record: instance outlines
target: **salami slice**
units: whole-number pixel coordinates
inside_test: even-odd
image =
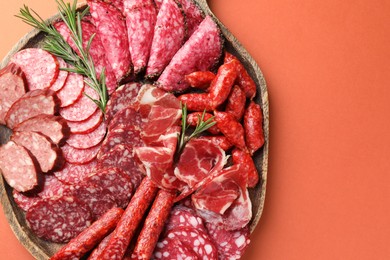
[[[184,206],[176,206],[171,210],[170,217],[167,222],[165,227],[165,231],[168,232],[173,229],[175,229],[179,227],[188,227],[196,229],[203,232],[207,232],[207,231],[204,224],[202,219],[196,214],[195,210],[192,209]]]
[[[195,32],[199,25],[202,21],[204,17],[204,13],[201,10],[196,4],[195,1],[189,0],[178,0],[180,4],[181,4],[185,14],[187,27],[187,34],[189,38],[194,32]]]
[[[7,144],[0,146],[0,169],[3,176],[9,185],[15,189],[20,192],[24,192],[32,189],[38,184],[36,167],[35,166],[32,158],[28,152],[27,149],[19,145],[12,141],[9,141]]]
[[[19,192],[15,189],[13,189],[12,193],[14,201],[18,206],[20,208],[24,211],[27,211],[28,209],[42,199],[34,193],[31,194],[29,193],[24,192],[26,193]]]
[[[60,144],[69,134],[69,130],[66,124],[66,122],[62,117],[44,114],[39,115],[35,116],[26,120],[15,126],[13,130],[21,132],[24,131],[38,132],[46,136],[55,144]]]
[[[6,114],[11,107],[13,103],[26,93],[27,88],[26,85],[26,81],[25,76],[20,67],[12,63],[11,63],[1,70],[0,71],[0,94],[1,92],[0,99],[0,124],[5,124],[5,118]]]
[[[85,164],[91,162],[96,156],[100,149],[100,145],[99,145],[85,149],[80,149],[74,148],[71,146],[67,144],[65,144],[62,148],[63,156],[66,161],[73,164]]]
[[[152,259],[156,259],[167,260],[176,259],[195,260],[202,259],[198,257],[198,256],[191,248],[185,245],[179,240],[175,238],[164,237],[164,238],[157,243],[155,250],[154,250]]]
[[[185,75],[195,71],[204,71],[209,70],[218,63],[222,53],[223,43],[218,26],[212,19],[210,16],[206,16],[206,17],[187,41],[178,51],[174,56],[157,81],[157,85],[167,91],[172,91],[179,92],[183,91],[189,87],[188,83],[184,79]]]
[[[94,24],[96,25],[97,34],[100,38],[105,51],[107,63],[110,64],[113,71],[118,82],[122,79],[128,76],[131,71],[131,56],[129,50],[126,22],[124,17],[120,10],[119,10],[112,4],[96,0],[88,0],[87,2],[90,8],[90,12],[92,16]]]
[[[93,131],[98,127],[100,126],[103,120],[103,115],[102,111],[99,109],[92,114],[92,116],[82,121],[75,121],[77,122],[67,121],[68,128],[69,126],[70,133],[75,134],[87,134]]]
[[[178,50],[179,50],[183,43],[186,35],[186,26],[184,14],[178,3],[174,0],[164,0],[159,10],[154,30],[154,34],[148,63],[145,76],[150,77],[158,76],[164,69]]]
[[[58,76],[56,80],[50,88],[52,90],[57,92],[58,91],[64,87],[64,86],[69,74],[69,72],[65,70],[60,70],[63,68],[68,68],[68,66],[66,62],[61,58],[56,57],[59,64],[59,68],[60,68]]]
[[[50,88],[57,78],[59,73],[59,64],[57,59],[53,55],[48,52],[41,49],[35,48],[28,48],[18,52],[11,58],[11,62],[21,67],[22,71],[25,73],[28,86],[29,90],[40,89]],[[34,66],[31,65],[34,64]]]
[[[65,184],[55,177],[55,175],[54,175],[47,174],[43,176],[43,182],[41,186],[39,187],[37,195],[42,198],[53,198],[63,196],[65,192],[69,191],[69,185]]]
[[[26,148],[30,152],[33,157],[38,163],[41,171],[45,173],[60,166],[62,161],[60,156],[60,152],[59,148],[54,145],[47,137],[39,133],[35,132],[13,132],[11,139],[16,143]]]
[[[94,112],[98,109],[97,105],[88,97],[86,95],[82,95],[82,96],[78,101],[71,105],[67,107],[63,108],[60,109],[60,114],[65,120],[70,121],[75,121],[79,122],[87,119],[92,116]],[[98,99],[98,94],[91,88],[87,86],[84,89],[85,94],[86,94],[94,99]]]
[[[109,131],[119,126],[120,125],[132,125],[137,129],[139,129],[143,128],[143,121],[140,113],[133,108],[132,106],[128,106],[121,110],[117,113],[115,115],[110,122],[108,126]]]
[[[84,149],[92,147],[98,145],[103,139],[106,133],[107,129],[106,125],[104,122],[100,124],[100,126],[93,131],[89,133],[85,134],[71,134],[67,140],[66,139],[67,144],[71,145],[72,147],[80,149]]]
[[[57,111],[57,102],[56,97],[54,92],[50,90],[36,90],[28,92],[24,95],[13,104],[7,113],[5,118],[6,124],[9,128],[13,129],[16,125],[24,121],[37,115],[42,114],[54,115]]]
[[[117,89],[116,90],[110,97],[110,99],[107,104],[106,109],[105,117],[107,122],[110,122],[116,113],[127,107],[132,105],[135,101],[139,91],[140,87],[140,83],[130,83],[123,85]]]
[[[46,240],[57,243],[62,243],[67,242],[76,236],[86,228],[91,225],[93,219],[90,210],[86,204],[72,196],[67,196],[65,197],[49,198],[41,200],[29,209],[26,214],[26,221],[33,232],[39,237]]]
[[[65,183],[68,184],[77,184],[82,182],[94,171],[97,164],[96,160],[94,160],[90,162],[85,164],[77,165],[78,164],[65,163],[64,167],[60,170],[59,171],[55,171],[54,174],[60,181]]]
[[[64,86],[58,91],[57,90],[57,95],[61,102],[61,107],[65,107],[69,106],[73,104],[82,97],[82,93],[84,88],[84,81],[83,76],[80,75],[75,73],[69,73],[69,75],[66,81]]]

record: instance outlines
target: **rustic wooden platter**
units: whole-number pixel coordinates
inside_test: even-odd
[[[269,107],[268,94],[265,80],[260,69],[254,60],[239,42],[219,20],[215,16],[210,9],[206,0],[195,0],[203,11],[214,18],[219,25],[225,38],[225,45],[226,49],[238,57],[244,65],[254,80],[257,86],[258,93],[255,99],[256,103],[261,105],[263,112],[263,127],[265,138],[265,144],[254,156],[254,160],[259,173],[261,177],[261,180],[256,187],[249,190],[252,203],[253,216],[250,225],[250,231],[253,232],[259,221],[263,210],[265,199],[267,178],[269,139]],[[49,259],[61,246],[60,244],[50,243],[36,237],[30,230],[27,225],[24,212],[18,208],[13,199],[12,194],[12,189],[0,176],[0,201],[2,205],[7,219],[13,231],[19,240],[36,259]],[[22,38],[12,49],[3,60],[0,65],[0,68],[4,68],[13,55],[18,51],[25,48],[40,47],[45,35],[37,30],[33,30]],[[8,141],[11,131],[0,124],[0,145]],[[53,22],[59,19],[58,13],[46,21]],[[79,9],[82,10],[86,7],[86,3],[79,3]]]

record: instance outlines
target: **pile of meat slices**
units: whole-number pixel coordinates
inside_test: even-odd
[[[90,14],[82,20],[83,38],[86,47],[90,37],[96,33],[89,51],[99,75],[105,69],[110,97],[105,115],[84,93],[94,98],[99,97],[85,82],[83,76],[60,69],[71,67],[64,60],[36,47],[18,51],[0,72],[0,123],[13,130],[9,142],[0,147],[0,169],[6,181],[13,188],[14,201],[24,211],[29,228],[39,237],[51,242],[67,244],[51,258],[56,259],[73,259],[88,256],[93,259],[239,259],[249,244],[249,223],[252,217],[251,206],[248,189],[256,186],[260,180],[251,156],[264,144],[261,107],[252,100],[256,94],[256,85],[238,59],[223,49],[223,40],[217,24],[190,0],[137,1],[123,0],[110,1],[89,0]],[[199,137],[191,139],[178,154],[177,139],[181,132],[182,103],[190,110],[186,123],[194,128],[205,110],[204,121],[214,116],[216,124]],[[77,53],[70,32],[62,21],[53,25]]]

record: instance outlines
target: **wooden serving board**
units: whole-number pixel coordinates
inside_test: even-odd
[[[253,216],[250,225],[250,231],[253,232],[260,219],[264,206],[266,190],[268,161],[269,137],[269,107],[268,94],[265,80],[260,69],[254,60],[239,42],[219,20],[215,16],[211,11],[206,0],[195,0],[203,11],[214,18],[219,25],[225,38],[225,46],[227,50],[239,58],[246,68],[256,84],[258,93],[254,101],[262,106],[263,114],[263,126],[265,141],[264,146],[254,154],[254,160],[260,176],[261,180],[255,188],[248,189],[252,203]],[[0,176],[0,201],[2,205],[7,219],[13,231],[19,240],[36,259],[49,259],[62,245],[48,242],[36,237],[30,230],[27,225],[24,212],[15,204],[12,194],[12,189]],[[3,60],[0,65],[0,68],[6,67],[11,57],[18,51],[22,49],[34,47],[40,47],[45,36],[44,34],[35,29],[23,37],[12,49]],[[0,124],[0,145],[8,141],[11,131]],[[52,22],[59,20],[58,14],[46,20]],[[79,10],[85,9],[86,3],[79,3]]]

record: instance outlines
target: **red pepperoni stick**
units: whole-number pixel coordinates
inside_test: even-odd
[[[244,115],[244,124],[246,143],[248,147],[249,152],[253,155],[253,153],[263,146],[264,142],[264,137],[262,125],[262,113],[260,105],[256,104],[255,102],[251,101]]]
[[[196,127],[196,126],[202,117],[203,112],[193,112],[195,113],[188,114],[187,117],[187,123],[188,125]],[[215,125],[206,130],[209,132],[216,135],[221,133],[218,128]],[[213,115],[209,113],[206,113],[205,112],[203,121],[206,121],[210,119]]]
[[[237,121],[240,121],[244,113],[245,109],[246,98],[245,94],[241,89],[239,86],[235,85],[232,89],[227,100],[225,111],[233,115]]]
[[[63,247],[54,255],[49,259],[54,260],[79,259],[85,254],[96,246],[105,237],[114,229],[123,214],[123,210],[120,208],[112,208],[96,221],[89,227],[83,231],[76,237],[71,240],[68,244]]]
[[[179,96],[178,98],[182,103],[186,105],[188,110],[191,111],[202,111],[206,110],[207,111],[211,111],[214,109],[209,95],[205,93],[190,93],[188,94],[184,94]]]
[[[229,142],[240,149],[245,150],[246,148],[244,136],[244,129],[242,125],[238,122],[235,119],[231,114],[224,112],[222,112],[214,111],[215,119],[216,123],[217,121],[217,126],[223,134],[228,140]]]
[[[102,252],[98,258],[99,259],[122,259],[133,236],[138,226],[141,221],[144,214],[157,193],[158,189],[155,184],[151,182],[150,178],[144,178],[130,202],[112,235],[106,247]]]
[[[256,85],[255,83],[241,62],[233,55],[227,52],[225,52],[224,64],[232,60],[237,60],[238,62],[236,63],[238,72],[238,76],[237,81],[239,85],[245,93],[246,95],[249,99],[253,99],[255,97],[256,93]]]
[[[206,92],[210,85],[210,84],[215,77],[215,75],[213,72],[209,71],[198,71],[185,75],[184,79],[191,87],[199,89],[206,90]]]
[[[241,168],[244,169],[248,172],[248,179],[247,183],[248,187],[255,187],[259,180],[259,176],[256,168],[254,164],[253,160],[251,156],[247,151],[243,151],[239,149],[235,149],[232,151],[232,155],[233,163],[235,164],[239,164],[243,167]]]
[[[175,195],[176,194],[165,190],[160,190],[157,195],[157,196],[145,221],[144,225],[138,238],[132,255],[132,259],[150,259],[152,255],[160,234],[168,217],[174,202]]]

